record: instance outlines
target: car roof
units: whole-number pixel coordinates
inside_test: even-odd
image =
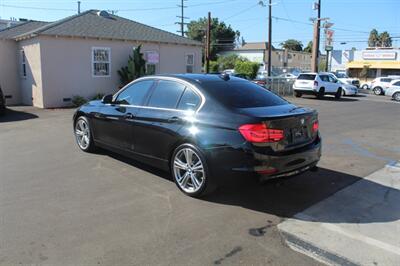
[[[153,77],[154,78],[161,78],[165,77],[174,78],[180,79],[188,82],[200,84],[207,82],[211,82],[232,81],[243,81],[244,79],[236,77],[231,75],[215,74],[169,74],[165,75],[161,75],[147,76],[149,78]]]

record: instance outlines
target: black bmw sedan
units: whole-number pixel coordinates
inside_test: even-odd
[[[186,74],[151,76],[138,79],[127,85],[114,95],[107,95],[100,101],[92,101],[80,107],[73,116],[74,130],[77,143],[83,151],[94,151],[96,147],[102,147],[151,165],[171,172],[172,177],[179,189],[189,196],[198,197],[214,190],[217,186],[238,174],[247,176],[255,175],[265,179],[294,175],[316,167],[321,155],[321,141],[317,114],[315,110],[295,106],[280,97],[249,81],[226,75]]]

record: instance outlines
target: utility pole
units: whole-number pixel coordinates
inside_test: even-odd
[[[77,1],[78,7],[78,14],[82,13],[81,12],[81,7],[80,9],[81,4],[81,1]]]
[[[315,3],[313,7],[317,9],[317,18],[314,22],[314,31],[313,42],[312,57],[311,68],[313,72],[318,72],[318,62],[319,52],[320,32],[321,10],[321,0],[318,0],[318,3]]]
[[[273,0],[269,0],[269,8],[268,29],[269,29],[268,34],[268,67],[267,71],[268,77],[271,77],[272,63],[272,3],[271,1]]]
[[[210,57],[210,47],[211,39],[210,41],[211,35],[211,12],[208,12],[207,30],[206,33],[206,73],[209,73],[209,67]]]
[[[181,4],[177,6],[181,8],[181,15],[176,17],[179,18],[180,18],[180,22],[176,22],[175,24],[179,24],[180,26],[180,30],[176,31],[181,33],[181,36],[184,36],[185,32],[184,29],[184,25],[188,23],[185,23],[185,19],[189,19],[189,18],[184,16],[184,9],[188,7],[184,5],[184,2],[188,0],[181,0]]]

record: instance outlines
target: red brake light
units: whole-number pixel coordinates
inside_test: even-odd
[[[319,129],[319,122],[317,121],[316,120],[313,124],[312,128],[313,132],[317,132]]]
[[[284,138],[283,130],[277,129],[271,129],[267,128],[265,124],[246,124],[239,127],[240,132],[247,141],[254,143],[255,143],[278,142]]]

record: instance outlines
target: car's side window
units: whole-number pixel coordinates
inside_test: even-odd
[[[392,85],[399,86],[400,86],[400,81],[397,82]]]
[[[154,89],[148,103],[148,106],[153,107],[161,108],[176,109],[178,102],[182,95],[185,89],[185,85],[174,81],[164,80],[160,80]]]
[[[194,110],[199,106],[200,102],[201,101],[199,96],[192,90],[188,88],[186,88],[180,100],[178,105],[178,109],[183,110]]]
[[[334,83],[336,83],[336,79],[334,77],[330,76],[328,76],[329,80],[329,82]]]
[[[115,101],[116,104],[135,105],[139,106],[143,104],[144,100],[150,89],[154,83],[154,81],[152,80],[145,80],[135,83],[134,83],[125,88],[121,93],[119,93]]]
[[[320,75],[320,79],[325,82],[329,82],[329,80],[328,76],[324,75]]]

